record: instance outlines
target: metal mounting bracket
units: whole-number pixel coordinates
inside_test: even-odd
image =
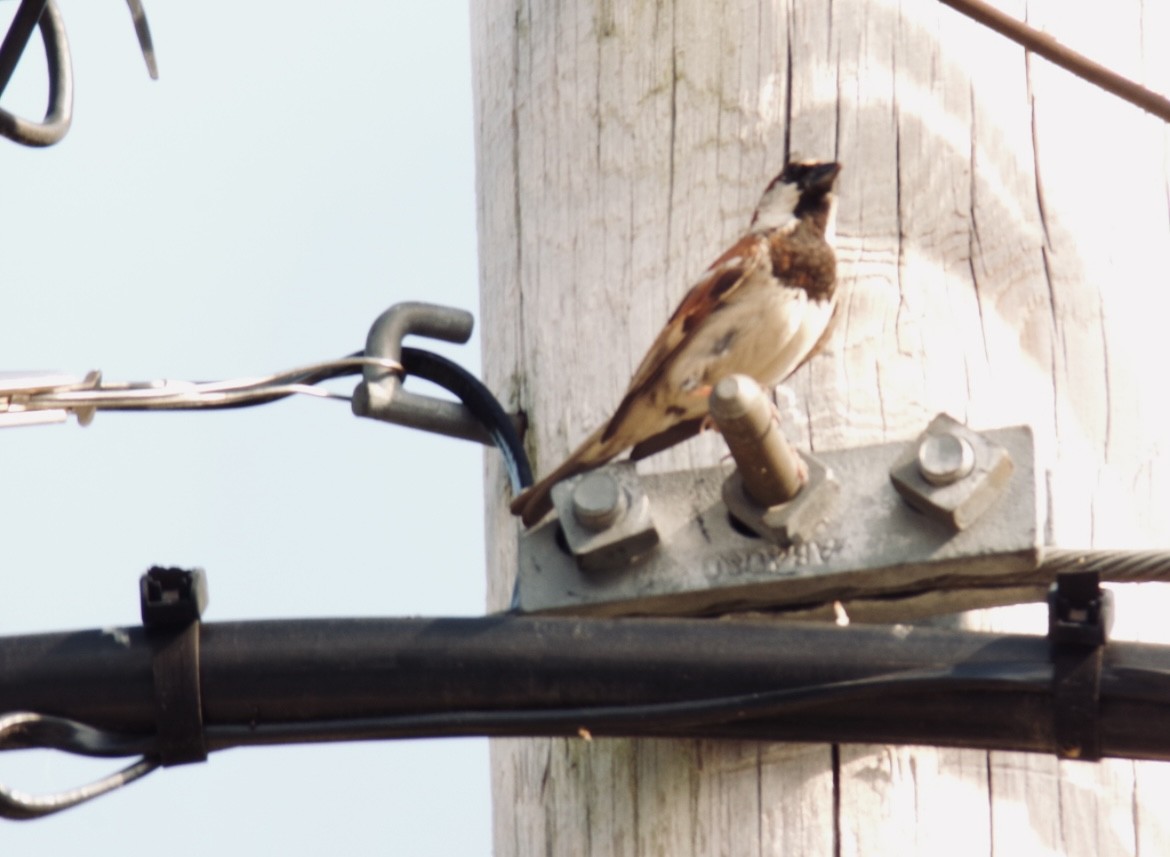
[[[383,368],[371,366],[364,369],[364,378],[354,391],[352,407],[353,414],[490,445],[494,443],[481,423],[460,403],[413,393],[402,389],[402,376]],[[466,343],[473,332],[474,316],[465,310],[420,302],[403,302],[390,307],[376,319],[368,334],[365,355],[400,362],[402,358],[402,341],[409,334],[460,344]]]
[[[947,418],[934,421],[926,434],[933,438],[953,430],[977,451],[967,470],[946,475],[952,487],[967,478],[980,490],[980,514],[964,516],[961,526],[913,507],[894,484],[895,474],[905,480],[905,458],[922,450],[923,439],[817,453],[840,489],[829,515],[810,537],[786,547],[760,538],[731,517],[721,495],[731,466],[639,477],[640,489],[646,496],[659,543],[625,564],[602,568],[576,560],[558,519],[552,519],[521,536],[515,607],[522,612],[591,615],[703,615],[748,611],[783,611],[801,616],[841,616],[842,603],[850,619],[888,621],[1043,598],[1044,587],[1012,582],[1021,572],[1035,570],[1042,560],[1043,525],[1032,435],[1028,426],[975,433]],[[948,462],[933,446],[924,451],[924,471],[932,475]],[[626,463],[617,481],[627,480],[634,470]]]

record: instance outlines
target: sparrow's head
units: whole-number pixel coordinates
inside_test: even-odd
[[[790,161],[765,189],[751,221],[752,229],[759,231],[793,227],[802,219],[810,217],[820,219],[822,228],[828,216],[832,201],[832,187],[842,167],[838,162]]]

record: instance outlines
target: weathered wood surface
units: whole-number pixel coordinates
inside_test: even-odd
[[[543,473],[610,412],[643,351],[693,277],[742,229],[760,190],[791,151],[843,160],[837,240],[845,295],[842,320],[828,349],[781,390],[787,432],[801,446],[822,449],[912,436],[941,409],[980,427],[1027,423],[1035,428],[1049,483],[1052,539],[1064,547],[1170,547],[1170,423],[1163,376],[1170,359],[1170,187],[1170,135],[1162,123],[1068,75],[931,0],[678,0],[671,2],[484,0],[472,4],[485,368],[490,386],[530,415],[533,464]],[[495,854],[1113,854],[1170,852],[1170,821],[1162,810],[1168,766],[1115,760],[1093,766],[1028,755],[914,748],[647,741],[508,740],[494,742]],[[1083,0],[1001,0],[1001,7],[1156,89],[1170,93],[1170,8],[1161,0],[1121,0],[1106,7]],[[509,489],[490,454],[487,475],[491,607],[507,603],[515,564],[515,524],[506,511]],[[1118,636],[1165,638],[1160,589],[1121,596]],[[722,453],[718,439],[702,438],[651,463],[665,469],[709,463]],[[1010,610],[985,617],[986,623],[1042,630],[1035,610]]]

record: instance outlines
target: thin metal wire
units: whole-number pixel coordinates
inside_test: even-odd
[[[10,789],[0,785],[0,817],[16,820],[29,820],[43,817],[73,807],[122,787],[157,769],[160,764],[157,760],[144,758],[108,776],[80,787],[48,795],[36,796]]]
[[[303,395],[349,401],[350,396],[311,386],[319,381],[354,373],[365,367],[373,366],[401,374],[405,372],[400,362],[384,358],[354,356],[309,365],[267,375],[247,378],[205,382],[175,381],[171,380],[134,383],[102,384],[94,375],[93,385],[9,395],[7,405],[0,397],[0,413],[51,410],[66,410],[78,412],[97,410],[167,410],[234,407],[262,403],[292,395]]]
[[[0,716],[0,749],[11,742],[26,747],[43,747],[86,755],[106,755],[95,751],[95,743],[109,743],[111,752],[118,752],[122,737],[71,720],[28,712],[16,712]],[[28,820],[38,818],[67,809],[119,788],[142,777],[158,768],[160,763],[156,758],[144,756],[133,764],[89,784],[48,795],[34,796],[0,785],[0,817],[16,820]]]
[[[1152,91],[1067,47],[1048,34],[1035,29],[981,0],[939,0],[947,5],[1053,63],[1165,121],[1170,123],[1170,99]],[[1102,6],[1101,10],[1104,14],[1108,7]]]
[[[151,33],[144,8],[140,0],[127,0],[128,6],[131,13],[138,41],[150,76],[153,80],[157,80],[159,76],[156,56]]]
[[[1170,550],[1085,550],[1051,549],[1045,552],[1045,556],[1039,570],[1050,580],[1060,573],[1078,571],[1096,571],[1104,582],[1170,582]]]
[[[82,426],[88,424],[96,411],[188,410],[238,408],[272,402],[295,394],[352,402],[353,397],[312,385],[374,367],[402,378],[408,375],[430,382],[454,394],[483,428],[492,445],[501,451],[514,492],[532,483],[531,469],[517,428],[487,387],[458,364],[425,350],[402,347],[401,360],[357,354],[262,376],[220,381],[157,381],[126,383],[103,383],[99,372],[91,372],[80,382],[54,373],[0,373],[0,427],[64,422],[71,412]]]

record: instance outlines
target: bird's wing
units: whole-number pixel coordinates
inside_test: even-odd
[[[602,439],[607,440],[614,435],[639,397],[658,382],[675,357],[687,344],[706,319],[763,265],[770,264],[767,241],[761,235],[748,233],[733,245],[708,268],[704,276],[688,291],[648,351],[635,373],[625,395],[605,429]]]

